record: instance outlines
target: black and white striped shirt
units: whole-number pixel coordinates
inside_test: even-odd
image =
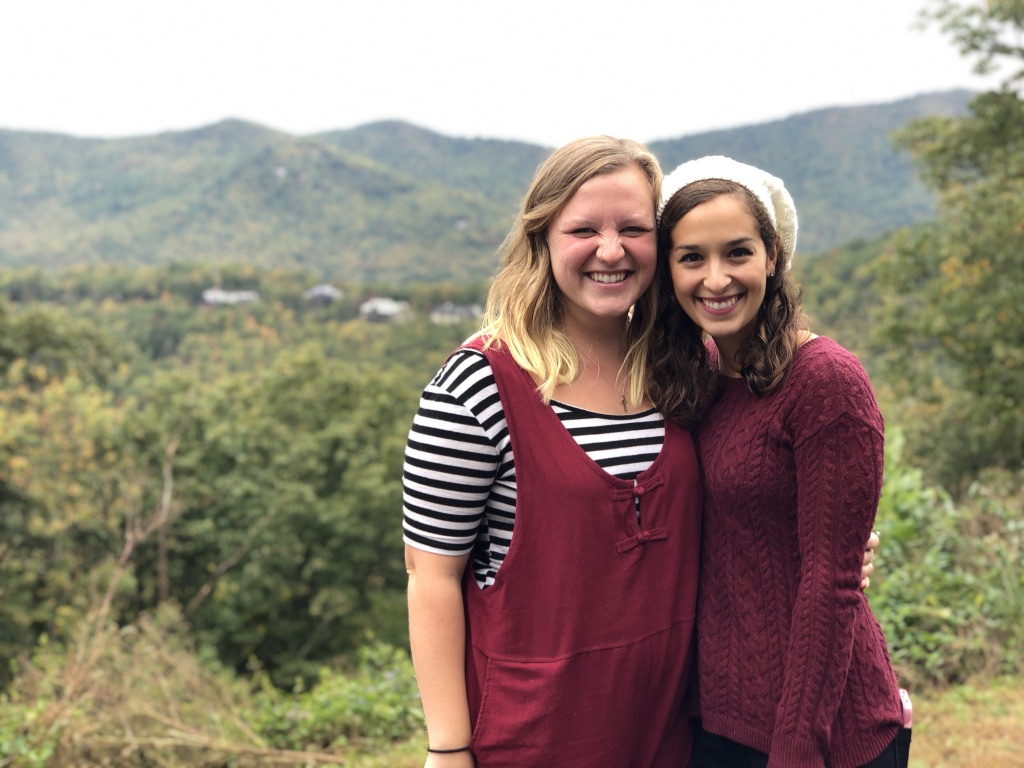
[[[492,370],[483,354],[474,350],[461,350],[453,354],[424,391],[407,442],[403,475],[404,541],[411,547],[440,554],[460,555],[472,552],[474,573],[481,588],[491,585],[512,540],[515,513],[516,487],[515,465],[503,410]],[[596,463],[613,476],[630,480],[650,466],[661,449],[664,438],[664,420],[656,409],[621,416],[596,413],[552,401],[551,405],[570,434]]]

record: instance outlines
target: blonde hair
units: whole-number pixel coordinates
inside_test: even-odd
[[[662,173],[654,155],[638,142],[605,136],[578,139],[556,150],[537,170],[514,224],[500,249],[501,265],[489,292],[481,331],[476,335],[484,338],[487,347],[504,344],[518,364],[538,381],[538,390],[546,403],[558,386],[574,381],[581,369],[578,352],[560,327],[564,310],[562,294],[553,277],[547,231],[552,220],[584,183],[596,176],[636,165],[650,183],[652,214],[657,211],[661,191]],[[630,373],[628,388],[630,402],[642,402],[647,391],[647,365],[650,331],[656,316],[657,286],[651,285],[635,303],[627,331],[627,352],[624,366]]]

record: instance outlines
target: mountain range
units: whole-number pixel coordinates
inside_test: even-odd
[[[305,268],[325,277],[357,283],[460,282],[493,275],[498,250],[535,169],[552,149],[520,142],[447,137],[404,122],[390,121],[307,136],[294,136],[235,119],[192,130],[129,138],[93,139],[0,129],[0,265],[49,269],[104,263],[136,265],[181,261],[211,263],[247,262],[263,267]],[[818,110],[771,122],[647,143],[667,172],[684,160],[705,154],[725,154],[765,168],[785,180],[800,210],[800,252],[813,255],[855,239],[870,238],[935,216],[935,197],[916,180],[909,156],[892,148],[891,134],[917,116],[962,114],[973,94],[960,90],[918,96],[892,103]]]

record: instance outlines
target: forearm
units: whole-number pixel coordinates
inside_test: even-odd
[[[793,609],[783,690],[776,715],[772,757],[778,744],[782,760],[769,765],[820,765],[829,746],[829,726],[839,705],[851,661],[855,618],[864,598],[859,590],[864,543],[869,536],[881,483],[883,445],[880,433],[869,426],[843,418],[796,451],[798,482],[798,523],[801,557],[800,582]]]
[[[421,565],[424,558],[433,564],[434,557],[415,552],[410,561],[421,561],[419,567],[411,565],[409,569],[408,600],[411,650],[431,747],[444,749],[462,747],[469,744],[471,729],[465,679],[465,624],[461,580],[453,568],[447,573]],[[460,561],[465,566],[466,558],[444,557],[454,566]]]

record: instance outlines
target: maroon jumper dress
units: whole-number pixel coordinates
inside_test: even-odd
[[[663,448],[651,467],[633,481],[618,479],[601,469],[568,433],[551,407],[542,403],[533,381],[503,349],[486,350],[502,401],[516,463],[517,495],[514,537],[493,585],[482,591],[468,567],[463,586],[467,618],[467,688],[473,728],[472,745],[478,768],[684,768],[690,764],[691,724],[682,703],[691,668],[699,556],[702,489],[691,435],[667,422]]]

